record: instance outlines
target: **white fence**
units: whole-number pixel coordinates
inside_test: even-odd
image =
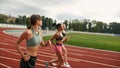
[[[20,25],[12,24],[8,24],[0,23],[0,28],[27,28],[27,26],[25,25]]]

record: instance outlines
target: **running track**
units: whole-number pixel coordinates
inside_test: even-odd
[[[68,51],[68,60],[72,68],[120,68],[120,52],[114,52],[110,51],[100,50],[89,48],[80,47],[72,46],[66,46],[66,47]],[[0,28],[0,68],[19,68],[19,62],[21,57],[16,50],[14,46],[15,43],[17,39],[18,38],[4,33],[3,34],[3,30],[7,29],[9,28]],[[39,50],[36,66],[36,68],[45,68],[44,62],[45,63],[47,61],[51,60],[54,53],[53,49],[50,47],[45,47],[41,48],[40,46]],[[24,51],[25,49],[25,41],[22,41],[24,42],[20,44],[22,45],[21,47]],[[52,67],[50,66],[50,68],[54,68]]]

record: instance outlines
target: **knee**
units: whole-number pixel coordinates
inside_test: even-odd
[[[68,52],[69,51],[65,50],[64,54],[67,54]]]

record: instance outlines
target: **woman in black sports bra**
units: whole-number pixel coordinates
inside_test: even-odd
[[[60,24],[60,23],[56,25],[57,31],[50,40],[51,40],[52,44],[53,44],[54,44],[54,48],[56,54],[58,59],[54,60],[55,61],[46,62],[46,68],[48,68],[49,64],[51,65],[53,63],[57,63],[58,61],[58,65],[57,68],[60,68],[63,63],[64,59],[63,61],[62,53],[63,55],[62,47],[63,43],[66,39],[65,34],[63,32],[64,28],[62,24]],[[55,44],[53,42],[54,39],[56,39],[56,43]]]
[[[62,46],[63,55],[64,61],[63,66],[66,67],[70,67],[70,66],[67,60],[67,53],[68,53],[66,48],[64,44]],[[66,25],[64,24],[62,24],[64,28],[63,32],[62,30],[62,38],[60,35],[59,38],[55,39],[58,40],[63,38],[63,37],[67,37],[68,38],[64,40],[64,42],[68,41],[71,36],[67,36],[65,31],[66,27]],[[56,54],[54,54],[53,57],[54,58],[50,61],[53,61],[57,59],[58,59]],[[54,66],[58,65],[56,63],[52,63],[53,67]]]
[[[64,44],[62,47],[63,52],[64,64],[63,62],[64,67],[70,67],[70,65],[67,60],[67,54],[68,52]],[[63,24],[64,29],[63,32],[62,32],[65,37],[67,37],[67,38],[64,42],[68,41],[68,39],[72,36],[67,36],[65,31],[66,27],[66,26],[67,25]]]

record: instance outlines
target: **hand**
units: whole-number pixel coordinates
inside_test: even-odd
[[[51,41],[49,40],[47,41],[42,41],[42,43],[40,44],[43,48],[44,47],[51,45]]]
[[[24,54],[23,58],[25,61],[29,61],[30,57],[28,54]]]
[[[70,35],[66,37],[67,42],[72,36]]]
[[[51,41],[49,39],[46,44],[48,45],[46,46],[51,45],[52,45]]]
[[[45,46],[47,46],[51,45],[51,41],[49,40],[47,41],[45,41]]]
[[[68,38],[71,38],[72,36],[73,35],[69,35]]]

